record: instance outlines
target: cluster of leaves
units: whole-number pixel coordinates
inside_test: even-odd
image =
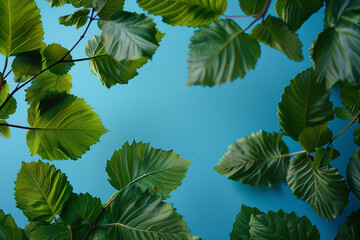
[[[23,162],[15,183],[15,198],[17,206],[30,221],[23,229],[18,228],[11,215],[6,215],[0,209],[0,239],[28,239],[33,240],[50,239],[61,239],[65,240],[88,239],[192,239],[188,228],[182,218],[175,210],[172,205],[163,201],[174,190],[181,184],[190,163],[173,152],[152,148],[149,143],[135,142],[131,144],[125,143],[120,150],[115,151],[111,159],[107,161],[106,171],[108,175],[108,181],[117,190],[109,201],[103,204],[100,199],[92,196],[88,193],[73,194],[73,189],[68,180],[66,175],[52,165],[40,161],[27,163]]]

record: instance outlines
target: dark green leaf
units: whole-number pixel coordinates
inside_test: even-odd
[[[72,56],[68,53],[69,51],[65,48],[64,48],[59,44],[54,43],[49,45],[44,49],[43,55],[46,60],[46,66],[52,68],[48,69],[53,73],[57,75],[62,75],[66,74],[70,70],[73,65],[76,65],[72,62],[67,62],[59,63],[52,67],[51,66],[58,62],[67,54],[69,54],[63,59],[66,61],[70,61],[72,60]]]
[[[355,129],[353,133],[354,139],[355,140],[353,140],[356,145],[360,146],[360,128],[356,128],[358,129]]]
[[[123,10],[123,8],[125,0],[94,0],[94,7],[97,12],[98,12],[98,16],[102,19],[109,19],[112,14],[117,11],[122,10]]]
[[[315,153],[314,160],[312,163],[313,167],[314,171],[315,170],[319,169],[319,167],[322,167],[328,164],[335,159],[340,156],[340,154],[337,150],[332,147],[326,149],[322,148],[317,148]]]
[[[326,220],[331,220],[336,218],[343,210],[349,201],[348,197],[349,191],[343,177],[339,175],[338,170],[328,165],[315,170],[312,167],[312,163],[304,153],[291,159],[287,179],[289,188],[292,189],[294,195],[308,203],[318,215]]]
[[[187,85],[193,85],[212,86],[216,84],[219,85],[226,82],[231,82],[238,77],[243,78],[247,72],[254,68],[257,61],[260,55],[260,45],[255,39],[244,33],[240,27],[232,20],[219,20],[208,26],[206,26],[196,31],[194,36],[191,39],[190,49],[188,62],[190,63],[189,68],[190,67]]]
[[[348,217],[346,222],[344,222],[339,228],[337,236],[336,234],[335,240],[356,240],[360,239],[360,210],[357,210],[359,211],[354,212]]]
[[[26,137],[28,146],[32,155],[39,154],[42,158],[52,160],[71,159],[75,160],[91,148],[89,147],[99,141],[100,136],[107,132],[98,116],[88,104],[82,99],[70,94],[51,92],[40,101],[32,103],[28,111],[28,123],[33,129],[29,130]]]
[[[358,148],[351,157],[347,167],[347,180],[350,187],[350,188],[357,198],[360,199],[360,148]]]
[[[242,205],[241,209],[238,215],[237,215],[235,223],[234,223],[232,232],[230,234],[230,240],[250,240],[250,232],[249,234],[250,227],[249,225],[251,216],[263,213],[263,212],[256,208],[249,207],[244,205]]]
[[[73,5],[74,7],[78,8],[82,7],[87,8],[93,8],[93,0],[67,0],[68,2],[69,3]]]
[[[334,115],[332,102],[330,102],[330,93],[322,86],[316,83],[317,76],[312,68],[309,69],[298,74],[295,78],[290,81],[290,85],[284,88],[284,92],[281,97],[281,101],[278,106],[279,123],[282,128],[282,132],[297,141],[300,134],[306,127],[320,125],[333,119]]]
[[[31,233],[30,236],[30,240],[72,240],[72,237],[71,230],[66,226],[58,224],[59,225],[43,225],[38,228]]]
[[[26,239],[23,234],[21,229],[17,226],[13,218],[10,214],[4,215],[6,214],[2,211],[4,210],[0,210],[0,239],[3,240],[19,240]]]
[[[30,238],[30,235],[31,233],[42,225],[47,225],[48,223],[39,222],[35,221],[30,221],[29,223],[25,225],[24,229],[25,235],[28,237],[26,238]]]
[[[264,9],[266,4],[267,0],[240,0],[240,6],[243,12],[248,15],[260,14]]]
[[[42,68],[42,58],[41,54],[37,51],[32,51],[30,52],[24,52],[17,55],[13,61],[12,66],[12,68],[14,75],[19,76],[19,77],[23,75],[34,75],[39,74]]]
[[[339,85],[341,91],[340,96],[342,100],[342,104],[347,107],[354,105],[356,105],[360,106],[360,89],[357,89],[353,87],[349,84],[345,82],[340,82]]]
[[[211,23],[217,19],[225,12],[227,5],[227,0],[188,0],[184,1],[172,0],[136,0],[143,9],[151,14],[162,16],[164,22],[173,25],[177,25],[195,27],[203,26]]]
[[[17,176],[17,180],[15,182],[15,199],[18,208],[22,210],[25,216],[31,221],[38,221],[49,222],[53,221],[55,215],[59,215],[62,211],[66,202],[72,194],[72,187],[68,181],[66,175],[61,173],[61,171],[56,169],[54,165],[46,164],[40,161],[36,162],[32,162],[28,163],[22,162],[22,166]]]
[[[50,6],[53,7],[58,7],[62,6],[67,3],[69,3],[69,0],[47,0],[48,3],[49,1]]]
[[[327,123],[311,127],[307,127],[300,133],[299,137],[299,141],[304,150],[308,152],[314,152],[316,147],[317,148],[321,147],[324,145],[330,142],[333,136],[332,131],[328,128]]]
[[[252,185],[257,185],[264,184],[269,186],[285,180],[289,162],[289,157],[285,157],[281,156],[288,153],[288,148],[282,140],[282,134],[276,133],[268,133],[261,130],[260,132],[254,133],[251,136],[242,138],[230,146],[228,152],[220,160],[215,170],[231,179]]]
[[[257,25],[252,31],[250,35],[259,41],[275,49],[279,50],[287,55],[289,59],[296,61],[303,61],[302,48],[302,44],[299,39],[297,34],[292,32],[289,28],[281,19],[273,17],[270,14],[265,21],[261,24]]]
[[[6,121],[2,120],[0,120],[0,136],[4,138],[10,138],[10,130],[9,126],[5,126],[8,124]],[[1,125],[4,124],[6,125]]]
[[[85,25],[88,19],[88,15],[90,12],[90,10],[88,9],[81,9],[79,10],[78,10],[72,14],[60,17],[59,19],[59,23],[63,25],[68,26],[76,25],[76,27],[77,29]]]
[[[353,117],[353,114],[349,111],[348,107],[335,107],[335,115],[338,119],[339,118],[343,120],[346,120]]]

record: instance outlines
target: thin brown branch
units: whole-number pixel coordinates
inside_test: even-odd
[[[245,29],[244,28],[242,32],[245,32],[247,30],[260,19],[262,19],[263,22],[264,17],[266,14],[269,8],[271,1],[272,0],[267,0],[267,1],[263,10],[258,16],[255,20],[253,20]]]
[[[35,130],[38,128],[34,128],[22,126],[10,124],[0,123],[0,126],[5,126],[17,128],[21,129],[30,130]]]
[[[241,15],[223,15],[225,14],[221,15],[226,18],[237,18],[252,17],[257,17],[260,15],[258,14]]]
[[[288,154],[281,155],[280,157],[287,157],[296,155],[304,153],[307,153],[305,152],[307,151],[303,150],[301,151],[300,151]]]
[[[348,125],[335,136],[332,139],[329,144],[331,145],[335,139],[341,135],[343,133],[354,123],[355,123],[360,116],[360,110],[357,114]]]

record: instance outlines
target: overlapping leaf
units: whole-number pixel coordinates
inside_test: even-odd
[[[29,238],[30,238],[30,234],[35,230],[42,225],[46,225],[50,223],[39,222],[37,221],[30,221],[25,225],[24,229],[25,235]]]
[[[59,224],[57,225],[43,225],[38,228],[31,233],[30,236],[29,240],[72,240],[73,238],[72,239],[71,229],[64,225]]]
[[[46,47],[43,52],[43,55],[46,60],[45,64],[46,64],[47,67],[51,67],[48,70],[55,74],[59,75],[63,75],[67,73],[71,68],[71,67],[75,65],[72,61],[71,63],[72,58],[71,54],[68,54],[69,51],[65,48],[63,47],[59,44],[54,43],[47,46]],[[57,63],[62,59],[66,61],[71,61],[69,62],[65,62]],[[65,58],[63,57],[66,56]]]
[[[90,12],[90,10],[85,8],[86,9],[82,9],[78,10],[72,14],[67,15],[59,18],[59,23],[63,25],[68,26],[76,25],[76,27],[77,29],[85,25],[88,19],[88,15]]]
[[[12,96],[7,103],[0,109],[0,119],[8,119],[10,115],[14,114],[16,110],[17,106],[16,100],[15,100]],[[9,95],[9,84],[4,81],[1,88],[0,93],[0,106],[2,106],[5,102],[7,98]]]
[[[1,209],[0,211],[0,239],[3,240],[19,240],[26,239],[22,231],[16,224],[12,216],[8,214],[6,216],[5,214]]]
[[[15,198],[17,207],[21,209],[26,217],[30,220],[36,221],[49,222],[53,221],[55,215],[59,215],[63,209],[66,201],[70,198],[72,191],[72,187],[68,181],[66,175],[57,170],[54,165],[46,164],[40,161],[36,162],[32,162],[28,163],[22,162],[22,166],[17,176],[17,179],[15,183]]]
[[[177,25],[195,27],[206,25],[211,23],[217,19],[225,12],[227,5],[227,0],[137,0],[141,8],[147,11],[151,14],[162,16],[164,22],[173,25]]]
[[[76,160],[90,148],[90,146],[98,142],[101,135],[108,132],[103,126],[97,114],[93,112],[92,108],[86,104],[84,100],[73,95],[64,93],[51,92],[40,101],[32,104],[28,111],[28,123],[33,129],[29,130],[26,137],[28,146],[32,155],[37,154],[43,158],[51,160],[70,159]]]
[[[354,212],[348,217],[346,222],[344,222],[339,228],[337,236],[336,234],[335,240],[356,240],[360,239],[360,210],[357,210],[359,211]]]
[[[312,168],[312,164],[305,154],[301,154],[291,159],[287,179],[289,188],[292,189],[294,195],[308,203],[318,215],[326,220],[331,220],[336,218],[343,211],[349,200],[348,198],[349,192],[343,177],[339,175],[338,170],[328,165],[315,170]]]
[[[9,126],[7,126],[8,123],[6,121],[2,120],[0,120],[0,136],[4,138],[10,138],[10,130]]]
[[[350,187],[350,188],[357,198],[360,199],[360,148],[355,151],[350,159],[350,160],[347,167],[347,180]]]
[[[257,185],[264,184],[269,186],[285,180],[289,161],[289,157],[283,156],[283,155],[288,153],[288,148],[282,140],[282,134],[276,133],[267,133],[261,130],[260,132],[254,133],[251,136],[242,138],[230,146],[228,152],[220,160],[215,170],[231,179],[252,185]]]
[[[311,127],[307,127],[300,133],[299,137],[299,141],[304,150],[308,152],[314,152],[316,147],[317,148],[321,147],[332,140],[332,131],[328,128],[327,123]]]
[[[243,205],[242,205],[241,209],[238,215],[237,215],[235,223],[234,223],[232,232],[230,234],[230,240],[249,240],[251,239],[250,232],[249,233],[250,228],[249,224],[250,222],[251,216],[264,213],[259,210],[260,209],[250,207]]]
[[[109,19],[112,14],[117,11],[122,10],[123,10],[123,8],[125,0],[94,0],[93,3],[94,3],[94,7],[98,13],[98,16],[102,19]]]
[[[135,141],[130,145],[127,141],[118,151],[115,151],[111,159],[107,163],[106,170],[108,174],[111,185],[118,190],[120,190],[131,184],[135,184],[143,189],[148,189],[152,194],[161,196],[162,197],[168,197],[171,192],[180,186],[190,163],[190,161],[183,159],[172,151],[168,151],[152,148],[149,143],[138,142],[137,144]]]
[[[197,85],[208,86],[219,85],[227,82],[231,82],[238,77],[243,78],[247,72],[254,68],[257,61],[260,55],[260,46],[258,42],[247,34],[243,33],[242,29],[232,20],[219,20],[208,26],[206,26],[196,31],[194,36],[191,39],[189,58],[189,73],[187,85]]]
[[[352,105],[360,106],[360,89],[355,88],[349,85],[348,83],[344,82],[340,82],[339,85],[341,91],[340,96],[342,100],[342,104],[347,107],[354,106]]]
[[[354,139],[355,140],[353,140],[356,145],[360,146],[360,128],[356,128],[358,129],[355,129],[353,133]]]
[[[282,132],[297,141],[300,134],[306,127],[320,125],[333,119],[334,117],[332,102],[329,101],[330,94],[324,87],[316,82],[317,77],[313,69],[311,68],[298,74],[295,78],[290,81],[290,85],[284,88],[284,92],[281,97],[281,101],[278,106],[278,115],[280,120],[279,123],[282,128]]]
[[[357,115],[357,114],[360,110],[360,106],[352,105],[353,106],[345,107],[335,107],[335,113],[336,117],[342,119],[342,120],[346,120],[353,117]]]
[[[13,73],[17,76],[28,75],[34,75],[39,74],[42,68],[42,58],[41,54],[37,51],[32,51],[30,52],[24,52],[17,55],[13,61],[12,65],[12,69]]]
[[[313,169],[316,170],[320,168],[318,167],[322,167],[328,164],[335,159],[340,156],[340,154],[337,150],[332,147],[330,147],[325,149],[323,148],[317,148],[315,154],[313,162],[312,161]]]
[[[260,14],[264,9],[266,4],[267,0],[240,0],[240,6],[243,12],[248,15]]]

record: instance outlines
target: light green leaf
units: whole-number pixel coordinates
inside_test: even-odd
[[[350,187],[350,188],[357,198],[360,199],[360,148],[359,148],[353,153],[352,157],[351,157],[347,167],[347,180]]]
[[[121,11],[116,11],[110,18],[102,27],[102,33],[103,43],[107,53],[112,56],[113,56],[116,61],[127,60],[133,60],[145,57],[151,58],[159,44],[156,38],[157,31],[155,27],[155,24],[152,19],[143,14],[139,14]]]
[[[57,75],[63,75],[67,73],[71,68],[71,67],[75,65],[73,62],[66,62],[55,64],[58,62],[69,52],[66,48],[63,48],[60,44],[52,43],[54,44],[47,45],[43,53],[43,55],[46,60],[46,66],[48,67],[52,67],[48,70],[53,73]],[[69,54],[63,59],[66,61],[71,61],[73,57]],[[57,64],[54,66],[52,65]]]
[[[66,226],[59,224],[57,225],[43,225],[38,228],[35,230],[30,234],[30,239],[28,240],[72,240],[72,238],[71,229]]]
[[[164,22],[173,25],[177,25],[194,27],[198,27],[206,25],[211,23],[217,19],[225,12],[227,5],[227,0],[137,0],[141,8],[147,11],[151,14],[162,16]]]
[[[5,101],[9,93],[10,86],[9,85],[6,81],[3,81],[2,84],[0,91],[0,105],[2,105]]]
[[[94,7],[97,12],[98,12],[98,16],[102,19],[109,19],[112,14],[117,11],[122,10],[123,10],[123,8],[125,0],[94,0]]]
[[[340,154],[337,150],[332,147],[326,149],[322,148],[317,148],[315,153],[314,160],[312,163],[313,169],[316,170],[320,168],[318,167],[322,167],[328,164],[340,156]]]
[[[13,61],[12,66],[13,73],[17,76],[28,75],[34,75],[39,74],[42,68],[42,58],[41,54],[37,51],[32,51],[30,52],[24,52],[17,55]]]
[[[296,32],[301,26],[311,15],[319,10],[323,5],[323,0],[300,0],[302,1],[296,0],[277,0],[276,5],[276,11],[279,17],[286,22],[292,31]]]
[[[284,92],[281,97],[281,101],[278,106],[278,111],[279,123],[282,128],[283,133],[297,141],[300,134],[306,127],[320,125],[333,119],[334,115],[332,102],[330,102],[330,93],[322,86],[316,83],[317,76],[312,68],[311,68],[298,74],[295,78],[290,81],[290,85],[284,88]]]
[[[250,15],[259,14],[264,10],[267,0],[239,0],[241,9],[245,14]]]
[[[335,240],[356,240],[360,239],[360,210],[353,212],[349,217],[348,215],[347,221],[342,224],[339,228],[338,230],[338,234],[336,235]]]
[[[298,239],[305,240],[320,240],[320,235],[318,230],[310,221],[306,216],[300,217],[294,212],[289,213],[285,213],[282,209],[277,212],[270,211],[266,214],[251,215],[250,226],[250,231],[251,239],[258,239],[277,240],[281,239],[292,240]]]
[[[88,19],[88,15],[90,12],[90,10],[85,8],[86,9],[82,9],[78,10],[72,14],[67,15],[59,18],[59,23],[63,25],[68,26],[76,25],[76,27],[77,29],[85,25]]]
[[[67,3],[69,3],[69,0],[47,0],[48,3],[49,1],[50,6],[53,7],[58,7],[62,6]]]
[[[192,236],[191,240],[205,240],[203,238],[196,236]]]
[[[191,161],[186,160],[173,152],[174,151],[164,151],[166,150],[152,148],[149,143],[138,142],[137,144],[135,141],[130,145],[127,141],[120,150],[115,151],[111,159],[107,161],[106,171],[107,171],[109,177],[108,179],[110,183],[115,189],[120,190],[130,185],[135,184],[142,189],[148,189],[150,193],[163,197],[169,197],[169,194],[179,186],[180,186]]]
[[[22,166],[17,176],[15,183],[15,199],[18,208],[22,210],[25,216],[31,221],[38,221],[49,222],[53,221],[55,215],[59,215],[62,211],[66,202],[70,198],[72,191],[72,187],[68,181],[66,175],[57,170],[54,165],[46,164],[40,161],[36,162],[32,162],[28,163],[22,162]]]
[[[194,32],[196,33],[191,39],[190,49],[188,62],[190,63],[189,68],[190,67],[187,85],[193,85],[212,86],[216,84],[219,85],[226,82],[231,82],[238,77],[243,78],[247,72],[254,68],[257,61],[260,55],[260,46],[258,42],[247,34],[243,33],[242,29],[232,20],[219,20]]]
[[[40,101],[32,104],[28,111],[28,123],[33,129],[29,130],[26,137],[28,146],[32,155],[37,154],[44,159],[54,160],[69,159],[75,160],[91,148],[89,147],[99,141],[100,136],[107,132],[98,116],[88,104],[82,99],[70,94],[51,92]]]
[[[353,133],[354,139],[355,140],[353,140],[356,145],[360,146],[360,128],[356,128],[358,129],[355,129]]]
[[[182,219],[181,215],[177,214],[171,204],[162,202],[160,197],[156,196],[132,186],[128,186],[120,192],[106,213],[105,219],[107,219],[106,224],[112,225],[108,232],[106,239],[112,240],[123,239],[162,239],[185,240],[191,240],[190,232],[186,224]]]
[[[4,138],[10,138],[10,130],[9,126],[5,126],[8,124],[6,121],[2,120],[0,120],[0,136]],[[1,125],[4,124],[6,125]]]
[[[270,14],[265,21],[261,24],[257,25],[252,31],[250,35],[259,41],[275,49],[279,50],[287,55],[289,59],[296,61],[302,61],[303,57],[301,47],[302,49],[302,44],[299,39],[297,34],[292,32],[288,27],[281,19],[273,17]]]
[[[0,239],[3,240],[19,240],[26,239],[22,231],[16,224],[13,218],[10,214],[5,215],[5,213],[0,208]]]
[[[12,96],[9,100],[0,111],[0,119],[8,119],[10,115],[14,114],[16,110],[17,106],[17,102],[16,101]]]
[[[358,66],[360,62],[360,28],[359,24],[360,18],[359,12],[360,8],[360,4],[358,0],[329,0],[327,6],[325,23],[328,27],[322,32],[318,36],[314,44],[312,52],[312,57],[316,71],[319,77],[318,81],[325,84],[329,90],[333,85],[339,81],[343,81],[347,82],[354,87],[360,87],[360,69]]]
[[[341,91],[340,96],[342,100],[342,104],[347,107],[351,106],[356,105],[360,106],[360,89],[357,89],[353,87],[349,84],[345,82],[341,82],[337,85],[339,85]]]
[[[42,23],[40,19],[40,11],[37,7],[35,1],[31,0],[14,1],[6,0],[0,0],[0,53],[6,56],[14,55],[18,53],[30,51],[40,48],[42,43],[44,33],[42,27]]]
[[[338,170],[328,165],[315,170],[312,167],[312,163],[305,154],[301,154],[290,160],[289,170],[287,176],[288,185],[296,197],[308,203],[318,215],[328,221],[336,218],[343,210],[347,206],[349,191],[343,177],[339,175]]]
[[[101,37],[96,34],[93,38],[88,41],[85,47],[86,54],[91,59],[89,60],[90,64],[91,72],[98,77],[102,84],[109,88],[117,84],[127,84],[129,80],[138,75],[137,69],[143,66],[150,58],[144,57],[133,60],[122,60],[118,62],[111,56],[106,53]]]
[[[304,150],[308,152],[314,152],[316,147],[317,148],[322,147],[322,146],[331,141],[333,135],[331,130],[328,128],[327,123],[311,127],[307,127],[300,133],[299,137],[299,141]]]
[[[230,234],[230,240],[250,240],[250,232],[249,234],[250,227],[249,225],[251,216],[263,213],[263,212],[256,208],[249,207],[244,205],[242,205],[241,209],[238,215],[237,215],[235,223],[234,223],[232,232]]]
[[[288,153],[288,148],[282,140],[282,134],[276,133],[268,133],[261,130],[260,132],[254,133],[251,136],[242,138],[230,146],[228,152],[220,160],[215,170],[233,180],[240,181],[248,184],[257,186],[263,184],[270,186],[279,182],[285,181],[289,162],[289,157],[283,157],[283,155]]]

